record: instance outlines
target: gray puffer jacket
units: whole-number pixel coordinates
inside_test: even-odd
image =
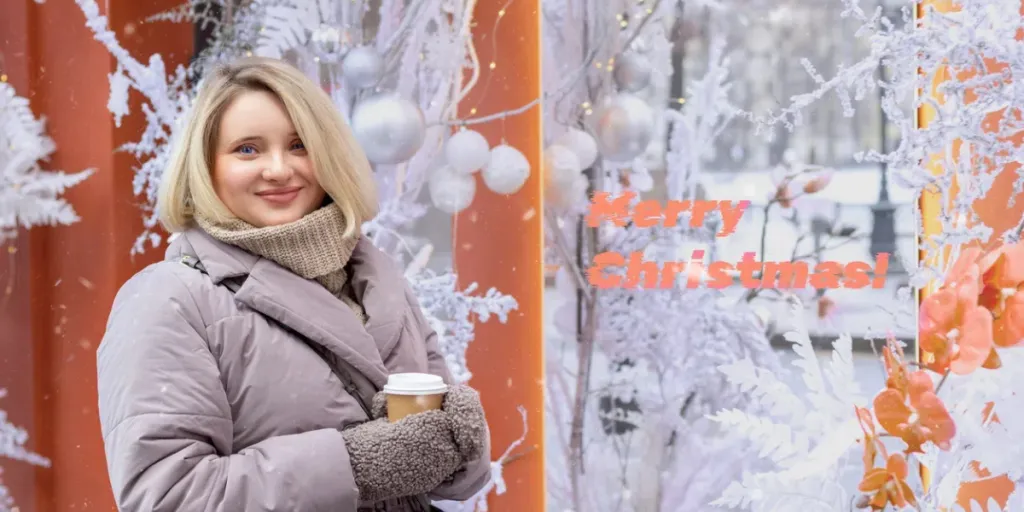
[[[490,480],[489,449],[428,496],[408,497],[375,504],[361,503],[341,429],[368,420],[367,406],[392,372],[428,372],[452,381],[435,336],[396,265],[368,241],[360,240],[349,262],[352,285],[368,316],[364,327],[353,312],[316,282],[303,279],[273,262],[215,240],[196,228],[179,236],[168,249],[165,261],[147,267],[125,284],[116,297],[98,356],[99,407],[110,480],[120,511],[235,511],[346,512],[361,510],[418,512],[429,509],[429,499],[467,500]],[[201,260],[205,273],[182,263],[184,257]],[[241,284],[235,292],[224,285]]]

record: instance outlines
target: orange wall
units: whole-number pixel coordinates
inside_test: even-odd
[[[113,510],[113,503],[108,483],[96,409],[95,354],[115,292],[126,278],[163,253],[159,249],[132,261],[128,253],[142,222],[131,189],[133,158],[114,149],[138,137],[144,122],[135,114],[116,129],[106,106],[109,93],[107,74],[114,70],[112,58],[87,29],[82,12],[71,2],[37,3],[33,0],[0,0],[0,50],[6,58],[5,72],[21,94],[29,97],[35,114],[47,117],[49,133],[59,148],[48,166],[69,171],[96,168],[96,174],[66,195],[84,220],[70,227],[37,228],[17,241],[13,268],[9,260],[0,264],[0,282],[15,276],[10,300],[0,303],[0,351],[0,385],[8,387],[12,397],[0,403],[14,423],[27,427],[32,437],[31,447],[54,462],[51,469],[31,469],[20,463],[3,461],[4,475],[23,511]],[[144,24],[144,17],[179,5],[179,0],[108,0],[99,2],[123,44],[141,60],[158,51],[169,65],[186,62],[191,53],[192,32],[190,24]]]
[[[516,297],[519,307],[504,326],[493,320],[479,326],[468,356],[470,369],[474,374],[471,384],[480,389],[492,431],[493,452],[496,457],[523,432],[517,404],[527,407],[530,435],[522,447],[541,446],[543,438],[543,349],[542,180],[540,174],[542,135],[541,110],[539,106],[506,120],[473,125],[495,146],[505,137],[509,144],[523,152],[531,164],[532,174],[521,192],[507,197],[489,192],[478,177],[475,203],[456,217],[453,228],[455,263],[461,285],[476,281],[484,291],[491,286]],[[520,107],[541,96],[540,0],[519,0],[512,2],[485,0],[477,3],[474,19],[477,28],[473,38],[483,68],[478,84],[462,104],[461,118],[475,117]],[[544,510],[545,481],[542,449],[535,449],[505,467],[506,494],[489,500],[490,509],[499,512],[539,512]],[[491,32],[503,6],[507,6],[496,33]],[[488,69],[491,61],[496,63],[495,70]]]

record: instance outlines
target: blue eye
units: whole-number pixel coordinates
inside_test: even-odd
[[[255,154],[256,150],[253,146],[247,144],[241,146],[236,149],[237,152],[248,155]]]
[[[294,150],[305,150],[305,146],[304,145],[301,141],[294,142],[291,149]]]

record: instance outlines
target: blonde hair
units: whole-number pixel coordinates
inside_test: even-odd
[[[174,144],[168,165],[161,180],[157,201],[158,218],[165,229],[173,233],[192,227],[195,216],[200,215],[215,222],[226,222],[236,218],[216,195],[211,174],[220,123],[225,111],[235,98],[248,91],[268,91],[281,100],[311,158],[319,184],[340,208],[346,222],[346,237],[360,231],[362,223],[374,218],[378,210],[378,198],[370,164],[331,99],[323,90],[294,67],[280,60],[250,57],[216,68],[204,78],[197,96]]]

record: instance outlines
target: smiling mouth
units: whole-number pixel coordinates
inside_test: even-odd
[[[276,203],[288,203],[295,199],[302,187],[291,187],[289,188],[284,188],[261,192],[255,194],[265,200]]]

